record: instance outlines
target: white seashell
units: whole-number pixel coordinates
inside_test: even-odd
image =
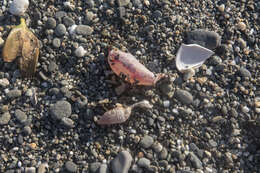
[[[188,45],[182,44],[177,53],[176,60],[176,66],[179,71],[184,72],[188,70],[197,68],[201,66],[205,61],[207,59],[214,54],[214,52],[206,48],[196,44],[190,44]]]
[[[14,0],[10,5],[10,7],[9,12],[13,14],[14,15],[20,16],[24,14],[27,9],[29,5],[29,1],[27,0]]]
[[[75,24],[71,26],[68,28],[70,34],[72,35],[76,33],[77,24],[76,26]]]

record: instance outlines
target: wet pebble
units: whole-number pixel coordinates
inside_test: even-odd
[[[160,153],[159,154],[159,158],[162,159],[166,159],[168,154],[168,150],[164,147]]]
[[[175,95],[178,101],[179,100],[181,103],[186,104],[191,104],[193,101],[193,97],[190,92],[186,91],[187,90],[178,89],[175,93]]]
[[[31,127],[29,126],[25,126],[23,129],[23,133],[26,135],[30,135],[32,131]]]
[[[131,163],[133,159],[131,155],[128,151],[123,151],[119,153],[118,154],[115,159],[112,160],[111,165],[113,173],[128,173],[128,171],[131,165]]]
[[[151,147],[154,142],[154,139],[150,136],[147,135],[145,136],[141,139],[140,144],[143,148],[147,148]]]
[[[63,117],[67,117],[71,115],[72,110],[71,109],[71,104],[69,102],[65,101],[59,101],[56,103],[52,106],[51,105],[50,112],[53,119],[61,120]]]
[[[67,27],[71,26],[75,24],[75,21],[71,18],[67,16],[66,15],[63,19],[63,22],[66,27]]]
[[[245,23],[244,22],[240,22],[237,24],[237,28],[242,31],[246,30],[246,26],[247,27]]]
[[[10,122],[11,116],[9,113],[10,112],[6,112],[0,115],[0,125],[4,125],[8,124],[9,120]]]
[[[74,162],[70,161],[68,161],[65,163],[65,167],[68,172],[73,173],[77,172],[77,166]]]
[[[212,31],[202,30],[193,30],[195,31],[188,32],[187,35],[187,44],[197,44],[207,48],[213,50],[221,44],[221,37],[216,33]]]

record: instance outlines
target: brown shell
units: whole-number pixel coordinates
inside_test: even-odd
[[[5,43],[2,54],[5,62],[10,62],[14,61],[17,57],[19,57],[18,61],[20,70],[23,77],[32,77],[34,74],[36,70],[37,62],[38,64],[39,48],[40,46],[39,41],[35,35],[26,27],[25,23],[21,23],[23,24],[19,25],[12,30],[8,36],[8,37]]]

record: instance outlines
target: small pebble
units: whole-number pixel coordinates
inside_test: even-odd
[[[27,116],[24,112],[19,109],[16,109],[15,112],[15,116],[17,120],[21,123],[25,123],[27,120]]]
[[[239,22],[237,25],[238,29],[242,31],[245,31],[247,27],[245,23],[243,22]]]
[[[81,46],[80,46],[75,50],[74,54],[78,57],[83,57],[86,53],[87,51]]]
[[[187,104],[187,105],[192,103],[193,101],[193,97],[190,92],[189,92],[185,90],[178,89],[175,93],[176,97],[181,103],[186,104]]]
[[[52,17],[48,18],[48,20],[46,21],[46,25],[45,23],[46,28],[50,29],[54,29],[56,26],[56,20],[53,18]]]
[[[55,29],[55,34],[59,37],[61,37],[65,35],[66,33],[66,28],[64,24],[58,24],[56,28]]]
[[[91,173],[97,173],[97,172],[101,165],[101,163],[97,162],[93,162],[95,163],[91,163],[89,168]]]
[[[147,135],[145,136],[141,139],[140,144],[143,148],[147,148],[151,147],[154,142],[154,139],[150,136]]]
[[[54,38],[52,43],[55,48],[59,48],[61,44],[61,42],[59,38]]]

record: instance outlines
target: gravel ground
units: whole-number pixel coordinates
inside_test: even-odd
[[[23,172],[30,173],[59,172],[140,173],[144,172],[197,173],[260,172],[260,87],[260,68],[259,33],[260,19],[259,14],[260,2],[252,0],[229,1],[223,0],[184,1],[178,0],[72,0],[67,2],[60,0],[31,0],[25,16],[28,26],[41,41],[41,50],[35,79],[23,79],[16,63],[6,63],[0,58],[0,161],[0,172]],[[134,55],[153,72],[168,74],[167,78],[160,81],[156,87],[133,86],[120,96],[115,90],[123,81],[113,74],[107,62],[107,52],[110,45],[126,49]],[[175,65],[175,56],[180,45],[186,41],[186,34],[197,29],[202,29],[216,32],[221,38],[221,44],[214,49],[216,53],[197,70],[194,76],[179,73]],[[136,109],[127,122],[119,125],[107,126],[100,126],[95,123],[97,116],[114,107],[116,103],[129,105],[145,99],[155,106],[152,110]],[[19,24],[19,19],[8,12],[9,4],[7,0],[0,0],[0,47],[2,47],[12,26]]]

